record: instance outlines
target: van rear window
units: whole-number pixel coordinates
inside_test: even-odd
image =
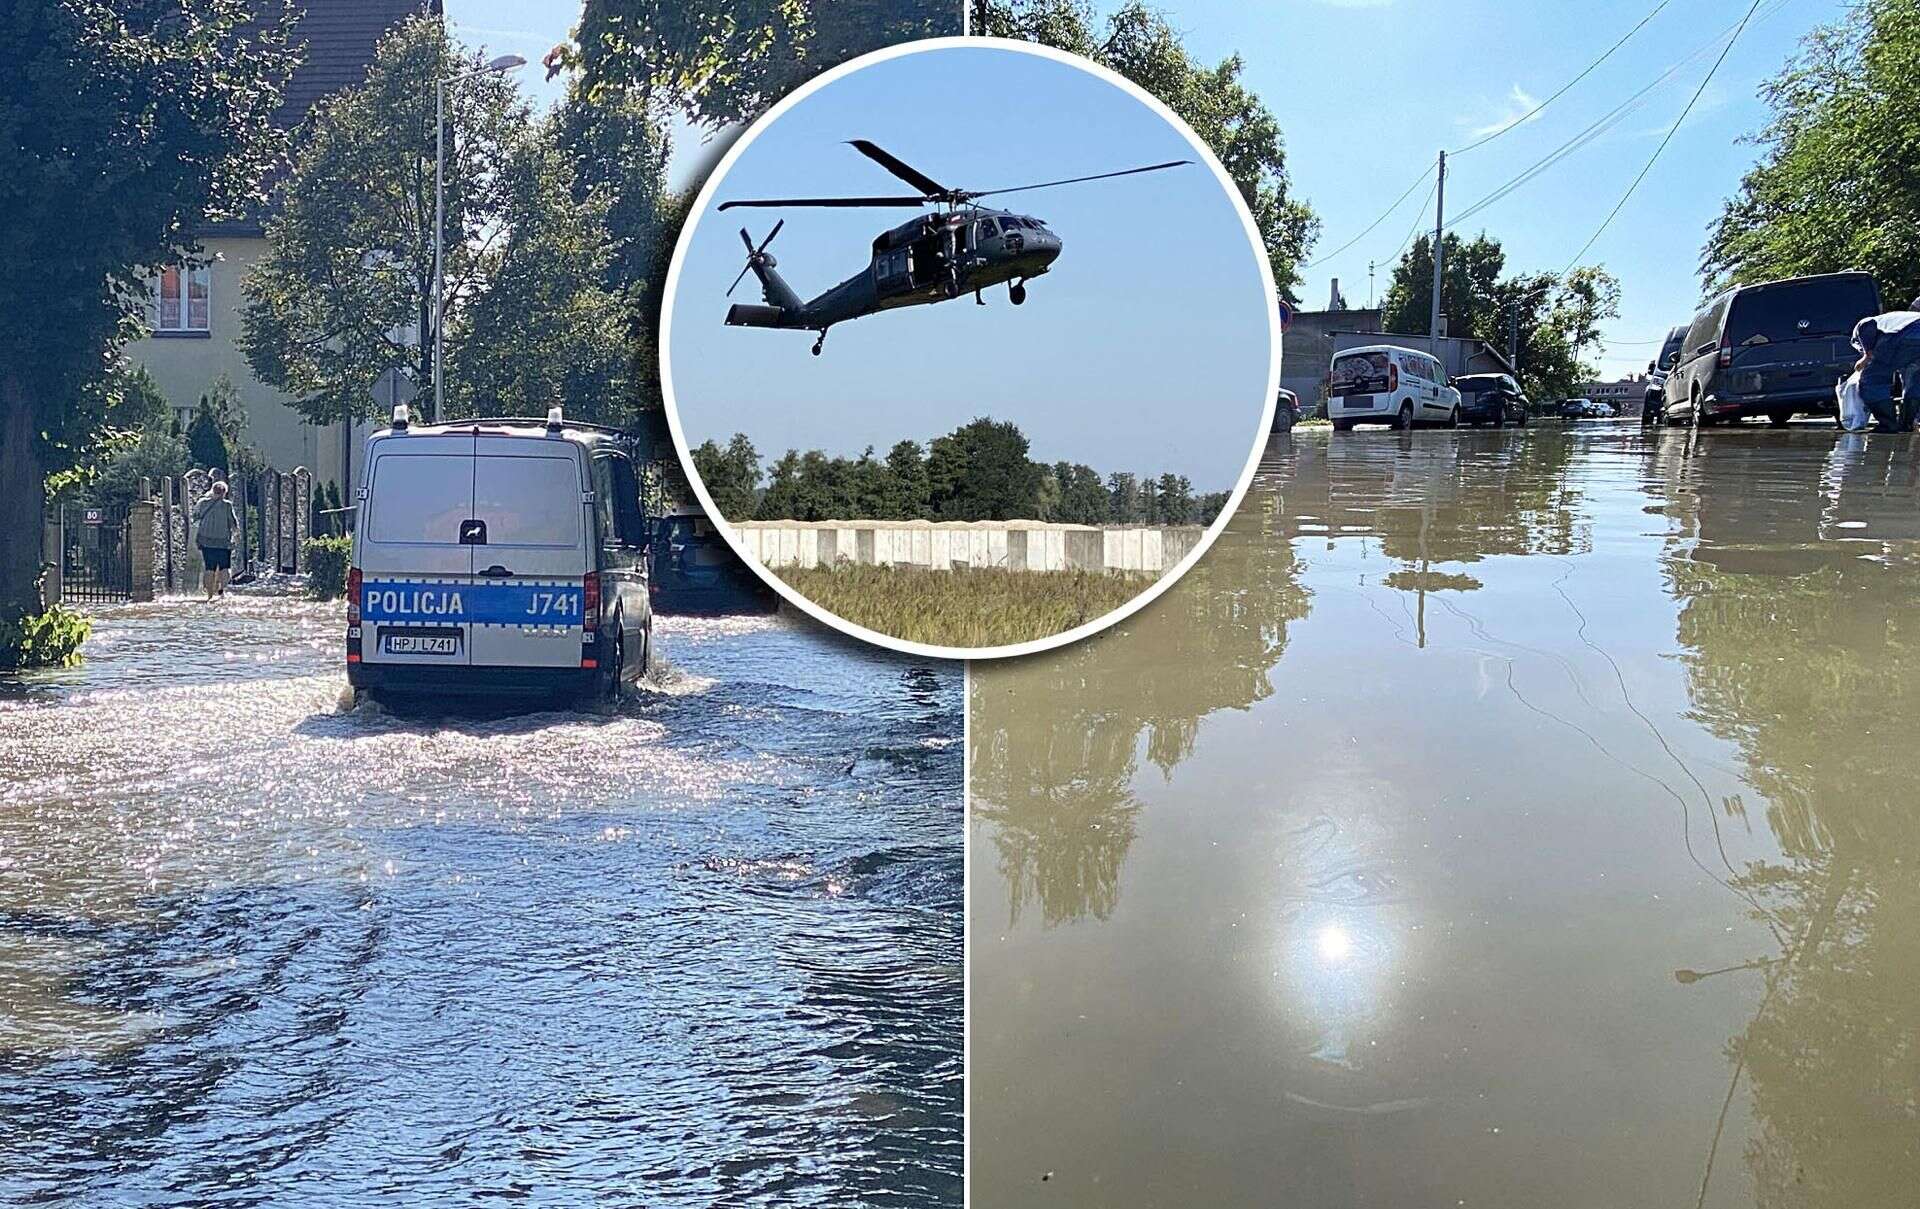
[[[473,459],[467,456],[428,454],[388,454],[377,458],[368,496],[367,538],[373,542],[458,545],[460,524],[471,516]]]
[[[1388,388],[1389,374],[1389,356],[1382,351],[1347,355],[1335,358],[1332,363],[1329,393],[1336,396],[1385,392]]]
[[[571,547],[581,545],[584,516],[578,464],[571,458],[528,456],[483,456],[476,459],[473,482],[473,515],[487,522],[488,545],[561,546]]]
[[[1878,311],[1877,291],[1870,278],[1840,277],[1781,284],[1736,294],[1727,325],[1728,342],[1737,347],[1753,342],[1780,342],[1799,338],[1850,334],[1857,321]]]

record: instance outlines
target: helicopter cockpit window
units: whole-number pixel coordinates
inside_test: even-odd
[[[1021,219],[1009,216],[999,219],[1000,227],[1003,233],[1014,233],[1024,225]]]
[[[976,242],[994,238],[997,233],[993,219],[983,219],[976,226]]]

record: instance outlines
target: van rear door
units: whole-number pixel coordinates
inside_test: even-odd
[[[1850,339],[1857,321],[1879,310],[1877,285],[1865,274],[1843,274],[1770,284],[1737,293],[1726,322],[1725,342],[1732,350],[1729,369],[1723,372],[1721,389],[1740,394],[1830,394],[1834,380],[1848,373],[1854,357]]]
[[[584,637],[584,574],[592,568],[583,450],[572,441],[550,438],[481,435],[477,441],[473,469],[472,517],[483,526],[479,542],[470,547],[476,592],[486,607],[472,618],[472,663],[477,666],[580,667]]]
[[[473,572],[472,547],[462,543],[462,530],[473,514],[473,435],[392,436],[376,440],[369,461],[366,498],[360,518],[359,564],[362,575],[362,663],[443,665],[465,665],[471,661],[471,628],[465,620],[465,593]]]

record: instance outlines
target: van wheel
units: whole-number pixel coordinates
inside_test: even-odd
[[[1340,432],[1351,432],[1355,426],[1355,422],[1350,420],[1335,420],[1331,422],[1334,430]]]
[[[642,648],[637,673],[637,678],[643,678],[651,671],[652,639],[652,625],[650,619],[647,626],[642,632]]]
[[[1457,408],[1449,411],[1445,426],[1450,429],[1457,429],[1459,426],[1459,418]]]
[[[1411,402],[1403,403],[1394,421],[1393,428],[1404,431],[1412,429],[1414,424],[1413,417],[1413,407]]]
[[[608,650],[609,656],[606,660],[599,694],[602,700],[616,700],[619,695],[624,659],[624,644],[617,620],[611,634],[611,640],[603,646],[603,650]]]
[[[1775,411],[1768,413],[1769,423],[1775,427],[1786,427],[1790,422],[1793,416],[1792,411]]]

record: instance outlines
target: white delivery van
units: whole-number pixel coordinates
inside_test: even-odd
[[[650,661],[652,624],[645,548],[649,530],[640,507],[637,475],[624,441],[615,430],[564,422],[557,407],[546,418],[466,420],[431,426],[409,424],[405,407],[396,409],[394,424],[369,437],[348,576],[347,671],[352,688],[381,697],[476,694],[606,696],[644,673]]]
[[[1344,350],[1334,355],[1330,366],[1327,415],[1337,430],[1349,431],[1358,423],[1385,423],[1404,430],[1426,422],[1457,426],[1460,395],[1448,382],[1442,363],[1429,354],[1391,345],[1373,345]]]

